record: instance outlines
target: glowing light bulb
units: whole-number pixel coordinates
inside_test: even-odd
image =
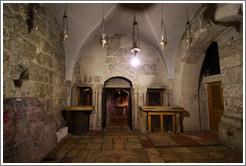
[[[137,67],[139,64],[139,59],[138,61],[137,57],[134,57],[131,61],[131,63],[133,67]]]

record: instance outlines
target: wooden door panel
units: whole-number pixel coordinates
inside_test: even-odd
[[[210,129],[217,131],[218,131],[218,125],[221,119],[221,114],[222,116],[224,108],[223,105],[223,92],[221,84],[221,82],[213,82],[208,84],[208,97],[209,113],[210,125]]]

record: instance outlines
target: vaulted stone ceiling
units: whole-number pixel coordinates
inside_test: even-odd
[[[132,26],[134,10],[136,8],[136,16],[139,27],[140,38],[150,44],[160,53],[167,68],[169,78],[173,78],[174,72],[174,66],[176,54],[180,40],[185,30],[186,18],[186,8],[188,9],[189,17],[190,19],[201,4],[189,3],[190,4],[182,3],[163,3],[163,10],[166,26],[168,39],[168,44],[163,51],[160,46],[161,24],[161,3],[136,4],[130,3],[132,4],[104,3],[105,27],[105,31],[106,35],[113,34],[132,34]],[[100,30],[100,23],[102,16],[102,3],[69,3],[67,6],[67,11],[69,30],[68,34],[69,36],[65,42],[67,80],[71,80],[73,68],[77,56],[80,50],[89,42],[98,37]],[[57,3],[51,5],[54,10],[58,23],[61,25],[62,16],[64,12],[64,8],[65,4]]]

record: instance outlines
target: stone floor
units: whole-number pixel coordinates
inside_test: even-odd
[[[242,154],[225,146],[220,143],[216,134],[210,132],[188,133],[184,133],[181,135],[166,135],[158,136],[154,135],[148,136],[135,131],[93,131],[81,136],[68,135],[59,143],[54,151],[47,155],[47,157],[41,162],[44,163],[243,163]],[[168,142],[167,144],[163,144],[162,142]]]

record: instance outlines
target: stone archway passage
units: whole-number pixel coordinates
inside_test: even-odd
[[[130,103],[131,91],[130,89],[122,88],[106,88],[106,115],[106,127],[126,127],[131,125],[130,122],[130,113],[131,115]]]
[[[102,120],[102,127],[105,128],[118,128],[127,129],[132,128],[132,86],[131,81],[123,77],[114,77],[107,80],[104,85],[102,97],[103,99]]]

